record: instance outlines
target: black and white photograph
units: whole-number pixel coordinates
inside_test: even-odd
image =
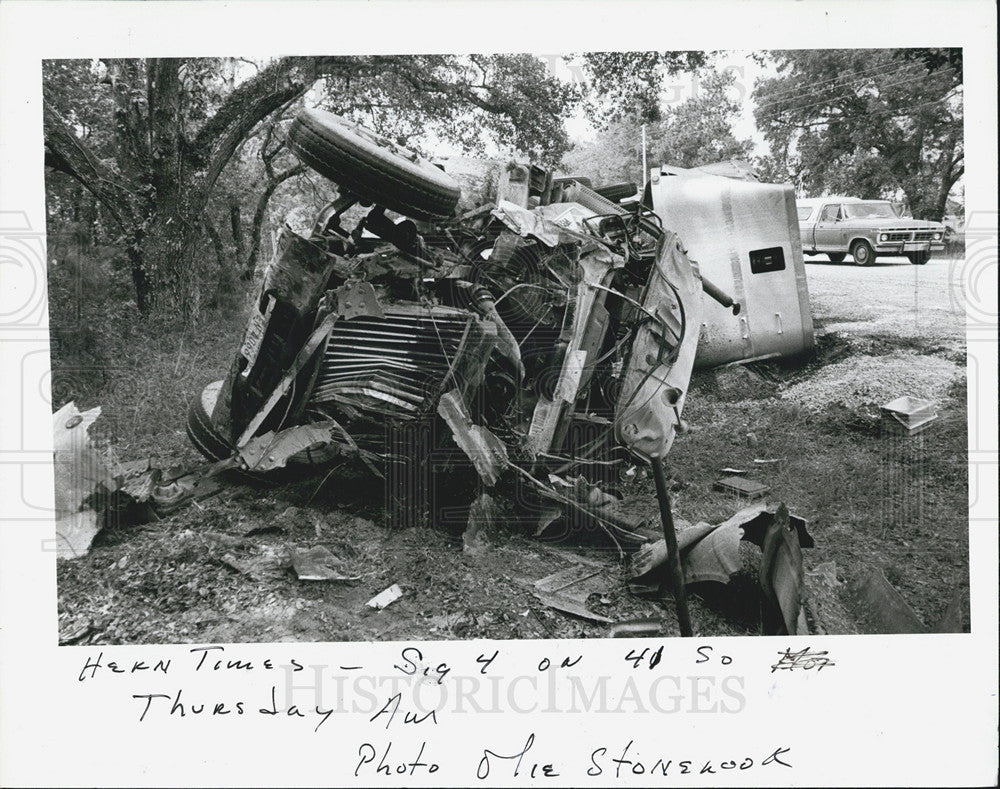
[[[968,632],[967,431],[964,317],[946,283],[963,249],[963,62],[960,48],[698,51],[416,56],[48,60],[43,65],[54,447],[73,461],[57,465],[60,635],[66,643],[604,637],[625,633],[719,635]]]
[[[0,9],[0,745],[1,785],[817,785],[984,785],[997,780],[997,714],[997,107],[995,6],[978,0],[561,3],[431,2],[99,2],[8,0]]]

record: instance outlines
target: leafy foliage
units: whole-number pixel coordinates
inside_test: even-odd
[[[693,95],[678,105],[666,105],[660,110],[661,120],[646,124],[647,158],[651,167],[662,163],[685,167],[749,156],[750,141],[736,139],[731,126],[740,110],[739,104],[733,97],[735,75],[731,72],[706,71],[696,80]],[[645,180],[642,170],[642,123],[635,119],[623,119],[612,123],[598,133],[594,142],[576,146],[563,160],[563,169],[572,174],[586,176],[603,183],[630,181],[640,184]]]
[[[604,125],[630,118],[638,122],[657,122],[663,119],[663,107],[662,94],[666,77],[684,71],[694,71],[708,64],[709,57],[707,53],[700,51],[673,51],[669,52],[584,52],[579,58],[592,89],[589,97],[591,114]]]
[[[778,76],[760,81],[754,91],[757,121],[771,147],[771,157],[764,165],[770,176],[793,180],[805,193],[843,193],[866,198],[895,197],[898,192],[905,195],[915,216],[939,219],[944,212],[948,194],[964,171],[962,124],[962,51],[951,49],[878,50],[800,50],[771,52],[769,57],[777,66]]]
[[[579,97],[578,89],[549,75],[540,59],[528,55],[430,56],[294,57],[262,62],[233,58],[216,58],[79,61],[47,61],[44,65],[46,164],[84,186],[116,229],[113,241],[128,253],[137,306],[144,313],[157,301],[183,315],[197,316],[206,271],[203,263],[209,243],[221,270],[230,256],[234,272],[244,277],[251,273],[260,247],[261,218],[274,191],[302,173],[282,145],[280,127],[309,92],[320,104],[359,118],[418,147],[433,134],[477,152],[489,141],[538,161],[555,161],[569,145],[563,121]],[[50,180],[50,205],[68,202],[60,193],[70,182],[55,177]],[[224,288],[231,277],[208,276]],[[223,242],[226,225],[231,237]]]

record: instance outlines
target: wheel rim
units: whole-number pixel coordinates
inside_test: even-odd
[[[861,244],[856,249],[854,255],[855,261],[862,265],[869,263],[870,255],[868,249],[865,245]]]

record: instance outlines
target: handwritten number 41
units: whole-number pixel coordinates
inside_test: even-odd
[[[649,647],[643,649],[641,653],[636,654],[635,650],[630,650],[624,658],[626,662],[631,662],[634,669],[638,669],[647,658],[647,654],[649,654],[648,661],[648,668],[652,669],[656,667],[662,659],[663,653],[663,647],[662,645],[650,653]]]

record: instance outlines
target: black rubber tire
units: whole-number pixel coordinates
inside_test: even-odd
[[[187,434],[192,443],[199,452],[211,461],[215,462],[231,456],[235,449],[227,437],[212,424],[211,414],[223,382],[221,380],[209,384],[190,402],[187,418]]]
[[[843,263],[846,257],[846,253],[828,253],[828,257],[831,262],[837,264]]]
[[[451,176],[421,157],[335,114],[321,110],[304,109],[291,126],[288,136],[290,147],[302,162],[367,203],[373,203],[407,216],[419,219],[450,216],[454,211],[461,195],[460,186]]]
[[[870,243],[863,239],[858,239],[851,246],[850,252],[856,264],[862,266],[869,266],[875,263],[876,258],[876,254]]]
[[[199,396],[193,399],[189,407],[187,421],[187,433],[189,438],[199,452],[211,461],[215,462],[232,456],[236,448],[225,435],[216,428],[211,419],[211,414],[223,382],[221,380],[209,384],[203,389]],[[324,465],[341,456],[339,449],[333,444],[321,444],[303,450],[290,457],[287,463],[304,466],[313,466]]]
[[[924,251],[922,252],[914,252],[906,253],[906,256],[913,265],[925,265],[930,258],[930,252]]]

